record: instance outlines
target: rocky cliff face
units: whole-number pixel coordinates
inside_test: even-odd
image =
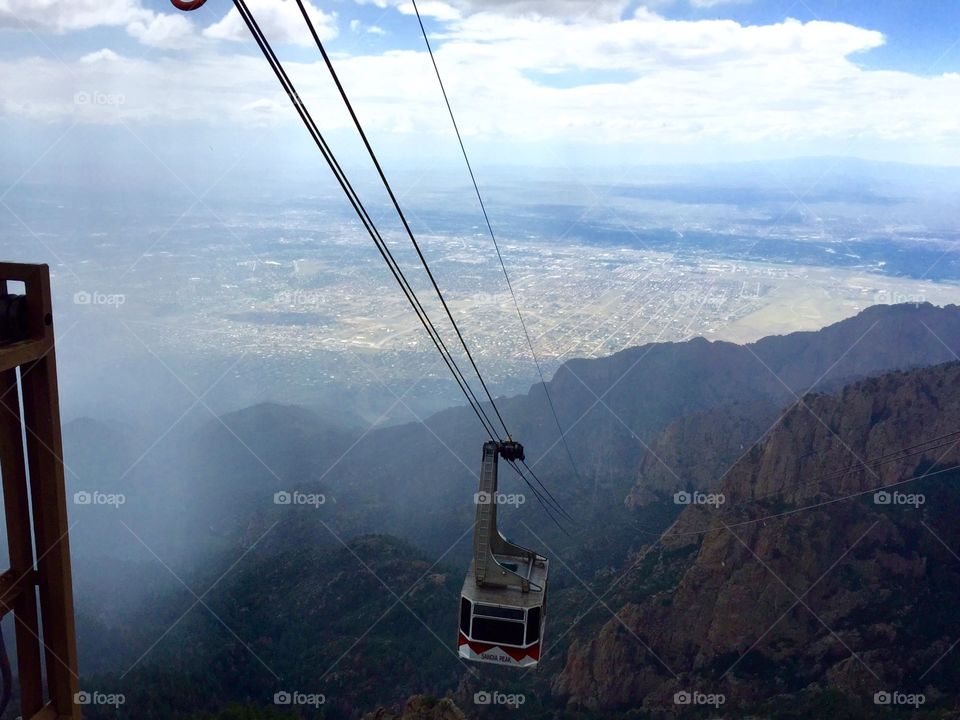
[[[452,700],[446,699],[437,700],[421,695],[409,698],[402,711],[396,712],[383,708],[364,715],[362,720],[465,720],[466,716],[456,705]]]
[[[743,347],[696,339],[672,346],[669,367],[659,367],[655,358],[660,347],[631,349],[621,354],[635,356],[640,372],[654,371],[658,381],[649,391],[655,397],[667,395],[654,402],[644,394],[636,409],[648,419],[632,418],[628,411],[613,407],[649,446],[640,464],[623,470],[634,473],[635,482],[627,497],[627,506],[634,509],[668,496],[679,489],[712,489],[718,484],[743,445],[749,447],[768,430],[782,408],[807,391],[834,392],[855,379],[886,372],[948,362],[954,358],[949,348],[958,347],[957,307],[938,308],[923,304],[871,307],[856,316],[818,331],[769,337]],[[648,437],[649,421],[669,416],[669,420]],[[684,411],[669,415],[671,404],[683,404]],[[649,414],[653,406],[667,412]],[[597,361],[608,364],[619,356]],[[634,368],[623,382],[629,382]]]
[[[764,400],[749,403],[736,403],[685,416],[673,422],[651,443],[640,465],[636,481],[625,501],[628,508],[637,509],[650,503],[670,499],[676,491],[712,490],[722,482],[726,470],[770,428],[781,412],[774,403]]]
[[[925,692],[928,704],[955,691],[960,660],[940,660],[960,633],[956,599],[960,586],[960,534],[954,521],[960,505],[960,433],[960,397],[960,363],[897,374],[855,383],[836,396],[809,396],[785,416],[768,438],[726,477],[720,489],[727,501],[719,508],[690,506],[652,552],[677,565],[679,580],[670,588],[638,602],[607,601],[617,612],[595,637],[575,641],[553,689],[574,704],[605,708],[671,703],[675,691],[724,692],[728,703],[750,704],[775,695],[828,688],[861,698],[871,708],[873,692],[910,689]],[[645,580],[633,571],[619,584],[625,588]]]

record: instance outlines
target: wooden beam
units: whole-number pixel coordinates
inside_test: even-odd
[[[72,579],[57,377],[55,349],[50,349],[42,358],[21,367],[21,379],[34,526],[41,613],[49,697],[58,715],[79,719],[80,715],[74,697],[79,688]],[[42,271],[27,282],[28,308],[28,332],[31,337],[53,338],[52,310],[48,267],[42,266]]]
[[[11,572],[16,577],[22,577],[29,573],[33,578],[34,562],[32,533],[16,370],[0,371],[0,463],[2,478],[3,498]],[[21,717],[29,717],[41,709],[44,701],[43,682],[41,671],[41,652],[36,591],[31,585],[29,592],[21,592],[14,598],[4,598],[4,604],[13,603],[18,672],[21,692]]]
[[[79,685],[67,511],[49,270],[47,266],[0,262],[0,295],[8,295],[10,280],[25,283],[26,339],[0,346],[0,463],[11,568],[0,576],[0,610],[12,606],[16,624],[16,636],[21,699],[21,716],[33,720],[81,720],[81,707],[74,701]]]
[[[53,343],[45,339],[32,339],[0,346],[0,371],[10,370],[41,358],[46,352],[53,348]]]
[[[31,716],[29,716],[29,720],[72,720],[70,716],[59,716],[52,704],[48,704]]]
[[[37,584],[37,574],[32,568],[22,572],[15,571],[11,569],[0,574],[0,617],[15,609],[15,601],[24,593],[35,593]]]
[[[4,262],[0,262],[0,279],[27,283],[38,282],[44,274],[49,278],[49,267],[44,264],[35,264]]]

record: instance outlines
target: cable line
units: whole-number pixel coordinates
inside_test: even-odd
[[[529,488],[534,494],[550,518],[554,523],[564,534],[569,535],[569,532],[561,525],[550,506],[541,494],[528,479],[523,472],[518,466],[515,461],[508,461],[508,463],[514,470],[524,481]],[[559,510],[565,512],[561,507]]]
[[[542,489],[542,492],[532,485],[524,472],[516,461],[511,461],[510,464],[514,471],[519,475],[535,494],[548,511],[547,504],[557,512],[563,515],[565,519],[569,518],[569,515],[559,502],[552,496],[542,482],[531,473],[530,473]],[[572,517],[568,520],[572,523]]]
[[[502,439],[448,348],[393,255],[302,100],[279,59],[244,0],[233,0],[235,5],[257,44],[324,158],[346,196],[420,321],[488,435],[498,441]],[[375,156],[351,107],[350,111],[387,188],[424,265],[478,377],[505,432],[509,432],[456,324],[400,209]],[[534,494],[550,518],[566,534],[555,516],[550,504],[515,463],[510,463]],[[309,19],[304,15],[348,106],[349,102]],[[569,515],[530,469],[531,474],[548,495],[557,511]]]
[[[643,528],[632,526],[638,531],[647,534],[657,536],[657,540],[653,542],[643,550],[638,558],[620,578],[621,579],[634,570],[658,545],[662,546],[663,541],[669,538],[692,537],[724,531],[732,532],[732,529],[789,516],[812,509],[816,509],[862,496],[953,471],[960,470],[960,464],[956,464],[936,471],[930,471],[881,486],[864,490],[801,507],[731,524],[724,523],[722,519],[719,527],[715,526],[704,530],[676,533],[670,532],[680,521],[682,514],[677,518],[662,532],[656,532]]]
[[[725,524],[719,528],[713,528],[700,531],[671,534],[670,537],[679,537],[704,534],[720,530],[748,525],[779,518],[822,507],[887,489],[960,469],[960,464],[956,464],[936,471],[930,471],[891,483],[859,491],[843,496],[832,498],[805,506],[784,511],[761,517],[730,524]]]
[[[519,461],[530,474],[547,495],[553,501],[554,505],[570,522],[574,523],[576,522],[572,516],[568,513],[562,505],[553,495],[540,479],[537,476],[525,460]]]
[[[320,150],[365,228],[371,237],[427,332],[437,348],[485,430],[492,439],[501,440],[492,422],[466,380],[416,295],[362,203],[323,137],[265,36],[243,0],[233,1],[276,76],[289,96],[308,131]],[[514,467],[553,521],[562,531],[567,532],[556,519],[546,501],[521,471]]]
[[[667,532],[679,522],[679,518],[663,533],[657,532],[634,525],[634,529],[646,534],[657,535],[664,539],[668,537],[684,537],[702,535],[725,529],[738,527],[792,515],[808,510],[815,509],[847,500],[960,469],[960,463],[937,470],[932,469],[948,453],[944,453],[928,471],[884,485],[880,485],[837,497],[830,498],[803,506],[730,524],[724,523],[723,516],[729,517],[733,512],[743,510],[745,505],[756,505],[762,499],[796,490],[806,485],[833,477],[841,476],[852,469],[862,468],[864,464],[852,465],[841,470],[826,474],[784,489],[750,499],[743,503],[731,507],[712,517],[719,520],[723,525],[702,530],[673,533]],[[960,431],[953,431],[898,450],[887,453],[867,462],[878,466],[898,461],[947,446],[952,446],[960,442]],[[913,451],[906,455],[893,456],[907,451]],[[925,445],[932,445],[919,450],[915,449]]]
[[[265,36],[243,0],[234,0],[234,4],[288,96],[352,206],[405,295],[457,383],[488,435],[493,439],[500,439],[499,435],[444,342],[416,295],[382,237],[319,130]]]
[[[953,431],[916,444],[885,453],[869,460],[860,460],[847,466],[799,483],[789,490],[793,490],[810,485],[842,477],[847,473],[865,470],[872,472],[876,469],[886,465],[920,455],[953,444],[960,443],[960,431]],[[753,497],[750,502],[756,502],[777,495],[784,494],[788,490],[780,490]],[[732,507],[726,512],[731,512],[737,508]]]
[[[295,0],[312,36],[332,77],[358,132],[410,240],[453,327],[468,358],[507,437],[511,436],[482,375],[445,299],[388,180],[347,95],[336,71],[317,32],[302,0]]]
[[[574,460],[564,431],[544,377],[541,366],[525,322],[507,270],[472,167],[440,73],[418,8],[415,0],[411,0],[448,112],[486,224],[515,307],[525,337],[546,395],[550,409],[555,421],[570,463],[578,480],[580,479],[578,468]]]

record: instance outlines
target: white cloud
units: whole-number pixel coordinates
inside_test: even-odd
[[[479,13],[485,13],[501,17],[558,18],[568,20],[588,19],[612,21],[618,19],[629,4],[629,0],[418,0],[417,6],[422,16],[448,22]],[[409,0],[355,0],[359,5],[372,4],[381,8],[393,7],[407,15],[416,14],[413,5]]]
[[[80,63],[85,64],[90,64],[100,62],[115,62],[121,59],[119,55],[113,51],[107,48],[85,55],[80,58]]]
[[[365,25],[358,19],[354,19],[350,21],[349,26],[350,30],[355,33],[364,32],[368,34],[383,35],[387,34],[383,28],[375,25]]]
[[[960,125],[953,100],[960,94],[960,74],[926,75],[860,68],[851,58],[884,43],[881,33],[842,23],[789,21],[752,27],[729,20],[679,21],[642,10],[626,21],[578,20],[527,16],[509,19],[485,11],[449,23],[435,44],[437,58],[462,130],[471,137],[512,144],[631,144],[738,146],[764,143],[839,142],[856,137],[878,142],[940,143],[953,148],[960,142]],[[30,58],[0,62],[6,114],[42,119],[77,117],[85,122],[199,120],[223,125],[297,121],[286,99],[260,56],[228,53],[220,45],[164,59],[97,57],[67,70],[53,59]],[[337,60],[338,70],[366,126],[378,135],[416,133],[448,139],[450,128],[427,56],[424,51],[394,51],[379,55],[348,56]],[[321,65],[288,63],[288,71],[325,130],[350,125]],[[123,96],[124,104],[76,108],[72,98],[78,90]]]
[[[746,4],[752,2],[752,0],[689,0],[691,6],[699,8],[710,8],[727,4]]]
[[[157,13],[143,7],[139,0],[12,0],[0,0],[0,28],[27,30],[42,33],[62,34],[102,27],[124,27],[129,34],[144,44],[160,48],[182,49],[193,45],[196,39],[192,23],[181,13]]]
[[[269,41],[291,43],[303,46],[312,46],[313,42],[297,4],[292,0],[249,0],[248,6]],[[250,33],[235,7],[231,9],[224,18],[202,31],[205,37],[221,40],[250,41]],[[321,40],[334,39],[338,35],[336,13],[325,13],[308,1],[304,3]]]
[[[136,21],[126,26],[127,32],[144,44],[154,47],[170,49],[183,49],[193,46],[197,39],[194,32],[194,27],[190,20],[183,14],[159,14],[147,21]]]
[[[360,5],[372,5],[381,9],[385,9],[390,6],[394,6],[406,0],[355,0],[356,3]]]
[[[148,20],[154,16],[153,12],[143,8],[138,0],[0,0],[0,28],[22,29],[26,26],[32,30],[62,33],[88,29],[100,26],[123,26],[136,21]]]
[[[568,69],[591,70],[621,70],[649,80],[669,73],[701,72],[694,80],[705,81],[715,75],[744,75],[743,80],[759,79],[759,72],[768,69],[791,73],[823,66],[832,71],[857,71],[847,56],[883,45],[883,34],[841,23],[815,21],[804,23],[794,20],[763,26],[745,26],[731,20],[678,21],[665,19],[641,8],[632,20],[617,22],[568,23],[553,19],[514,18],[510,23],[486,14],[475,15],[456,25],[448,34],[442,50],[457,63],[465,63],[517,73],[527,71],[559,72]],[[707,99],[711,95],[709,86],[704,87]],[[817,85],[815,76],[808,80]]]
[[[547,18],[588,19],[613,21],[619,18],[629,5],[629,0],[453,0],[457,6],[470,13],[486,12],[507,16],[527,16]]]
[[[427,17],[432,17],[442,21],[450,21],[460,19],[461,15],[460,11],[453,6],[441,0],[423,0],[417,4],[417,8],[422,16]],[[403,1],[398,6],[398,10],[402,13],[408,15],[414,15],[416,11],[412,3],[408,1]]]

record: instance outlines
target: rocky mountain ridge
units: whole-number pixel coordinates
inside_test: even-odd
[[[960,363],[904,372],[854,383],[837,396],[806,396],[771,433],[768,438],[726,477],[720,488],[727,502],[721,507],[688,506],[652,553],[684,552],[664,561],[680,565],[679,579],[671,588],[640,601],[614,605],[618,618],[607,620],[595,638],[575,640],[553,689],[574,705],[604,708],[669,705],[673,693],[696,689],[724,693],[730,703],[754,704],[772,696],[830,688],[849,695],[871,712],[873,694],[899,690],[923,693],[930,702],[954,703],[959,663],[940,661],[960,632],[955,598],[960,589],[960,563],[951,549],[960,546],[954,521],[960,502]],[[622,584],[638,581],[633,569]],[[897,449],[914,446],[919,450],[896,454]],[[921,444],[945,436],[941,443]]]

